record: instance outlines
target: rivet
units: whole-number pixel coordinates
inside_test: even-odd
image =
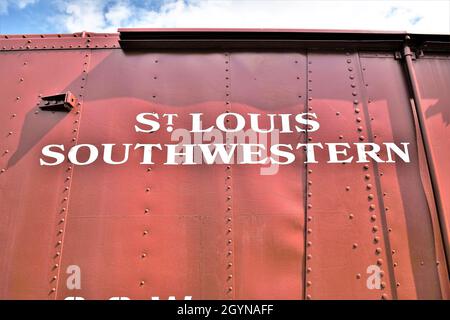
[[[312,272],[312,268],[310,267],[308,267],[306,271],[308,272],[306,273],[308,273]]]
[[[307,206],[310,210],[312,208],[312,204],[308,204],[309,205]]]
[[[308,194],[308,197],[312,197],[312,193],[310,191]]]
[[[307,295],[306,298],[307,300],[311,300],[312,299],[311,295]]]
[[[148,235],[149,231],[148,233],[148,230],[144,230],[143,233],[143,235]]]
[[[312,255],[310,254],[307,255],[307,260],[311,260],[312,259]]]
[[[232,240],[230,239],[226,242],[229,244],[233,243],[232,242]]]
[[[377,226],[373,226],[372,229],[373,232],[377,232],[378,231],[378,227]]]
[[[312,232],[312,229],[308,229],[307,232],[309,234],[313,233]]]
[[[370,179],[370,174],[366,174],[365,177],[366,180]]]
[[[384,295],[383,293],[381,297],[383,300],[387,300],[388,299],[388,295],[384,293]]]
[[[398,265],[397,261],[396,263],[395,261],[393,264],[394,267],[397,267]]]
[[[150,188],[146,188],[145,191],[148,192],[150,191]]]
[[[145,281],[140,281],[140,286],[143,286],[145,283]]]
[[[421,261],[420,264],[422,266],[425,264],[424,261]]]
[[[142,253],[141,256],[141,258],[144,258],[148,255],[146,253]]]
[[[313,284],[312,283],[311,281],[307,281],[306,285],[309,287]]]
[[[373,194],[369,194],[368,197],[369,200],[371,200],[375,197],[374,196]]]
[[[372,185],[371,184],[367,184],[366,187],[369,191],[372,187]]]
[[[231,263],[230,261],[228,264],[228,267],[232,267],[233,265],[232,261]]]
[[[379,243],[380,239],[377,235],[375,238],[374,236],[374,243]]]
[[[307,220],[310,221],[312,221],[313,217],[312,219],[312,216],[308,216]]]
[[[310,241],[308,241],[307,244],[307,246],[310,246],[308,247],[312,246],[312,242]]]
[[[149,213],[149,209],[147,207],[144,211],[145,213]]]
[[[383,260],[382,259],[378,259],[377,261],[377,265],[380,266],[383,264]]]
[[[380,254],[382,251],[382,249],[380,248],[376,248],[375,252],[376,254]]]
[[[56,288],[52,288],[51,291],[52,292],[56,292]]]
[[[371,221],[376,221],[377,218],[376,215],[372,215],[371,217]]]
[[[361,279],[361,274],[358,273],[356,276],[357,279]]]
[[[359,117],[357,117],[356,120],[357,122],[361,122],[363,120]]]
[[[350,186],[346,186],[345,188],[347,192],[348,191],[350,190]]]
[[[352,247],[354,248],[352,249],[356,249],[358,246],[357,242],[356,244],[355,242]]]
[[[353,219],[354,217],[354,215],[353,214],[349,214],[349,219]]]
[[[369,207],[370,210],[375,210],[375,207],[377,207],[373,204],[372,203]]]
[[[362,167],[366,170],[370,169],[369,168],[369,165],[366,164]]]

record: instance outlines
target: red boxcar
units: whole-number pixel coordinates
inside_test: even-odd
[[[450,36],[379,32],[276,30],[187,30],[123,29],[117,34],[82,33],[55,35],[20,35],[0,36],[0,299],[64,299],[71,296],[92,299],[123,297],[131,299],[285,299],[449,299],[450,163]],[[175,129],[189,128],[189,113],[203,113],[203,126],[212,125],[219,114],[232,113],[284,114],[315,113],[320,121],[320,131],[269,137],[285,144],[329,142],[409,143],[410,163],[306,163],[303,150],[294,151],[298,161],[286,166],[244,165],[164,165],[159,157],[152,165],[141,164],[142,150],[131,152],[127,163],[111,166],[100,160],[88,166],[76,165],[66,159],[60,166],[45,166],[40,163],[44,146],[55,144],[67,147],[81,145],[159,143],[198,138],[178,130],[144,134],[135,131],[136,115],[143,113],[177,114]],[[116,160],[124,153],[117,149]],[[386,150],[381,150],[379,156],[386,157]]]

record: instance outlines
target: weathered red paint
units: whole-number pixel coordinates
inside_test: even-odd
[[[0,118],[0,258],[0,299],[62,299],[71,295],[101,300],[116,296],[141,299],[191,296],[200,299],[449,299],[448,272],[441,229],[449,231],[448,104],[448,53],[426,53],[415,61],[432,148],[444,212],[438,212],[421,135],[417,123],[408,82],[401,60],[395,59],[394,50],[369,52],[353,47],[347,50],[311,50],[310,42],[302,42],[301,48],[275,51],[259,46],[257,50],[227,50],[225,42],[214,50],[121,50],[117,34],[80,33],[74,35],[0,36],[0,96],[2,103]],[[163,130],[147,136],[132,131],[136,114],[143,112],[178,113],[181,117],[176,126],[187,129],[189,112],[205,113],[205,127],[212,124],[216,116],[227,111],[242,113],[285,113],[316,112],[321,121],[321,130],[307,135],[280,136],[283,143],[328,142],[410,142],[412,163],[378,164],[303,164],[304,154],[299,149],[296,164],[280,167],[276,175],[261,175],[259,166],[233,165],[191,166],[137,165],[143,153],[132,153],[128,162],[120,167],[108,165],[41,167],[39,161],[42,147],[48,144],[171,143],[170,134]],[[40,96],[74,92],[80,103],[69,113],[42,111],[38,108]],[[383,269],[383,284],[379,291],[366,288],[367,266],[377,264]],[[81,290],[68,290],[66,268],[71,265],[81,266]],[[403,34],[385,33],[402,44]],[[239,40],[239,35],[253,30],[228,32]],[[371,37],[371,33],[359,32],[354,37]],[[171,31],[155,30],[171,39]],[[299,37],[303,33],[290,29],[289,34]],[[220,30],[207,30],[219,39]],[[261,30],[276,35],[283,31]],[[318,31],[304,35],[313,38]]]

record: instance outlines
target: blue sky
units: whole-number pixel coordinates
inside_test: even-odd
[[[396,1],[382,0],[343,1],[335,0],[277,0],[153,0],[149,1],[135,0],[0,0],[0,34],[58,33],[77,32],[84,30],[94,32],[114,32],[120,27],[179,28],[265,28],[338,29],[403,30],[421,33],[443,33],[450,34],[450,0],[400,0]]]

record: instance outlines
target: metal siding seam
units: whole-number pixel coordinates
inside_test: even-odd
[[[64,241],[66,231],[67,227],[68,221],[67,221],[70,203],[70,199],[71,187],[73,179],[75,166],[70,163],[67,171],[71,171],[69,175],[66,179],[67,187],[67,198],[64,213],[63,220],[58,220],[57,230],[59,225],[62,221],[63,226],[61,236],[61,241],[59,253],[60,253],[57,260],[59,262],[59,266],[57,269],[57,273],[55,281],[55,286],[51,290],[55,289],[54,294],[55,301],[58,297],[59,282],[61,275],[61,265],[63,253]],[[88,74],[90,65],[91,59],[92,50],[88,49],[84,51],[83,67],[81,74],[81,84],[80,92],[78,96],[78,100],[77,109],[75,112],[78,116],[74,123],[74,128],[73,130],[74,136],[71,141],[72,145],[76,145],[78,141],[79,135],[79,130],[81,121],[82,107],[84,100],[84,92],[86,87]]]
[[[230,238],[227,240],[232,242],[228,246],[232,249],[227,251],[226,255],[228,258],[228,268],[230,272],[227,277],[227,281],[231,281],[231,285],[225,284],[227,296],[231,294],[230,300],[236,299],[236,290],[235,285],[236,283],[234,278],[236,273],[235,270],[235,242],[233,230],[233,195],[234,189],[232,173],[232,166],[228,165],[226,168],[226,186],[226,198],[225,200],[227,204],[228,214],[225,233]],[[227,113],[231,112],[232,107],[231,98],[231,54],[225,51],[225,62],[226,66],[225,71],[225,105]]]
[[[304,168],[305,171],[304,176],[305,180],[304,207],[304,213],[305,211],[304,220],[304,249],[303,260],[304,268],[303,283],[302,300],[311,299],[311,295],[307,294],[307,288],[306,284],[308,280],[308,270],[312,270],[308,266],[307,258],[307,254],[309,254],[307,245],[308,241],[308,235],[307,235],[309,215],[308,206],[309,185],[308,180],[308,165],[305,161]],[[305,69],[305,80],[306,84],[305,101],[305,112],[309,112],[310,107],[312,109],[309,105],[309,90],[313,91],[309,83],[309,53],[306,49],[305,56],[306,54]],[[305,131],[305,143],[309,142],[308,141],[308,130]],[[305,150],[305,160],[307,159],[306,152]]]
[[[393,261],[391,253],[392,251],[389,236],[387,219],[380,178],[380,174],[377,162],[373,161],[372,163],[375,174],[375,179],[378,201],[380,208],[379,212],[383,234],[385,251],[390,277],[389,276],[392,296],[393,299],[398,299],[396,286],[395,271],[393,265]],[[365,120],[367,129],[368,141],[373,143],[373,134],[371,124],[371,117],[369,113],[367,93],[366,90],[366,84],[360,58],[359,52],[355,53],[357,62],[356,65],[360,82],[361,103],[362,103]]]

